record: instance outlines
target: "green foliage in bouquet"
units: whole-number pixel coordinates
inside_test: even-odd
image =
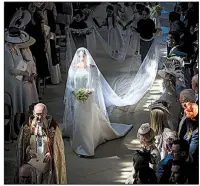
[[[82,88],[83,89],[78,89],[78,90],[74,92],[75,97],[79,100],[84,102],[88,99],[89,95],[87,90]]]

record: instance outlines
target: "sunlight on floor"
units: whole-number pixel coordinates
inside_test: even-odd
[[[130,162],[124,162],[120,164],[124,167],[127,167],[125,168],[121,168],[120,171],[121,172],[119,178],[116,179],[115,182],[118,183],[124,184],[125,183],[127,179],[130,175],[132,171],[132,161]]]
[[[147,99],[147,100],[143,106],[144,110],[143,108],[144,111],[149,111],[148,106],[149,108],[149,104],[150,105],[160,98],[160,96],[163,91],[163,85],[162,87],[163,80],[161,79],[156,79],[153,84],[149,91],[149,95]]]

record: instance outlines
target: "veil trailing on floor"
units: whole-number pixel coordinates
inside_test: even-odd
[[[129,78],[129,82],[125,80],[127,79],[123,79],[122,88],[120,88],[124,91],[118,94],[112,89],[99,70],[94,60],[87,49],[83,48],[78,49],[72,61],[71,65],[69,69],[66,87],[65,96],[64,101],[65,99],[65,106],[64,123],[71,121],[73,112],[72,111],[73,107],[72,102],[71,85],[71,79],[73,76],[74,70],[74,66],[78,61],[78,51],[82,50],[86,53],[88,65],[92,65],[97,69],[99,77],[99,85],[97,91],[97,98],[96,102],[99,106],[104,115],[107,116],[106,108],[109,108],[109,114],[111,113],[114,107],[120,107],[132,105],[136,105],[141,98],[145,95],[153,83],[155,79],[157,72],[158,67],[158,63],[166,51],[166,47],[162,41],[162,37],[157,37],[154,41],[147,55],[139,69],[135,77]],[[97,74],[93,73],[89,73],[91,74],[91,79],[95,79]]]

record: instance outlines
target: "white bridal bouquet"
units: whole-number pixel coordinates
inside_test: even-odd
[[[84,101],[83,102],[87,101],[88,98],[91,93],[92,92],[87,89],[83,88],[80,88],[82,89],[78,89],[77,91],[74,91],[74,94],[76,98],[80,101]]]

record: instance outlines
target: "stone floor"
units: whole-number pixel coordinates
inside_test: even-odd
[[[122,110],[127,110],[127,108],[119,108],[114,111],[110,119],[113,121],[122,123],[133,124],[132,130],[123,138],[111,141],[101,145],[96,149],[94,158],[87,158],[87,159],[78,157],[71,149],[69,142],[66,138],[64,141],[65,145],[65,152],[67,164],[67,175],[69,184],[119,184],[124,182],[128,176],[128,174],[131,170],[132,162],[132,150],[138,147],[138,142],[136,138],[137,128],[143,123],[148,121],[148,110],[147,108],[150,103],[159,98],[161,87],[161,80],[157,79],[154,83],[150,90],[138,104],[136,109],[134,113],[127,114]],[[45,98],[43,101],[47,106],[50,114],[55,118],[57,122],[61,123],[63,114],[64,106],[62,103],[64,92],[65,86],[64,82],[59,85],[49,85],[45,91]],[[15,154],[16,142],[14,142],[10,147],[10,151],[4,151],[5,155],[4,163],[5,177],[5,183],[12,184],[16,165]],[[9,148],[8,144],[4,147]]]
[[[129,124],[133,124],[133,128],[125,137],[115,140],[107,142],[96,148],[95,155],[93,158],[80,158],[73,152],[67,139],[64,139],[65,147],[65,151],[67,166],[67,170],[68,184],[123,184],[131,171],[132,163],[132,151],[140,146],[139,145],[136,134],[138,129],[141,124],[149,121],[148,105],[158,99],[161,93],[162,79],[156,78],[153,85],[149,91],[140,101],[137,105],[136,109],[134,109],[134,112],[131,112],[131,107],[127,108],[127,107],[115,109],[110,119],[111,121],[116,122]],[[66,76],[63,72],[63,82],[58,85],[48,85],[45,93],[43,102],[47,105],[49,114],[51,114],[58,123],[62,123],[63,112],[64,110],[63,98],[65,87]],[[4,170],[5,184],[13,184],[13,180],[16,166],[15,153],[16,142],[12,143],[14,144],[9,145],[5,144],[5,148],[9,148],[10,151],[4,150]],[[162,14],[162,20],[161,24],[167,27],[168,23],[167,16]],[[171,9],[171,4],[169,3],[165,3],[166,9]]]

